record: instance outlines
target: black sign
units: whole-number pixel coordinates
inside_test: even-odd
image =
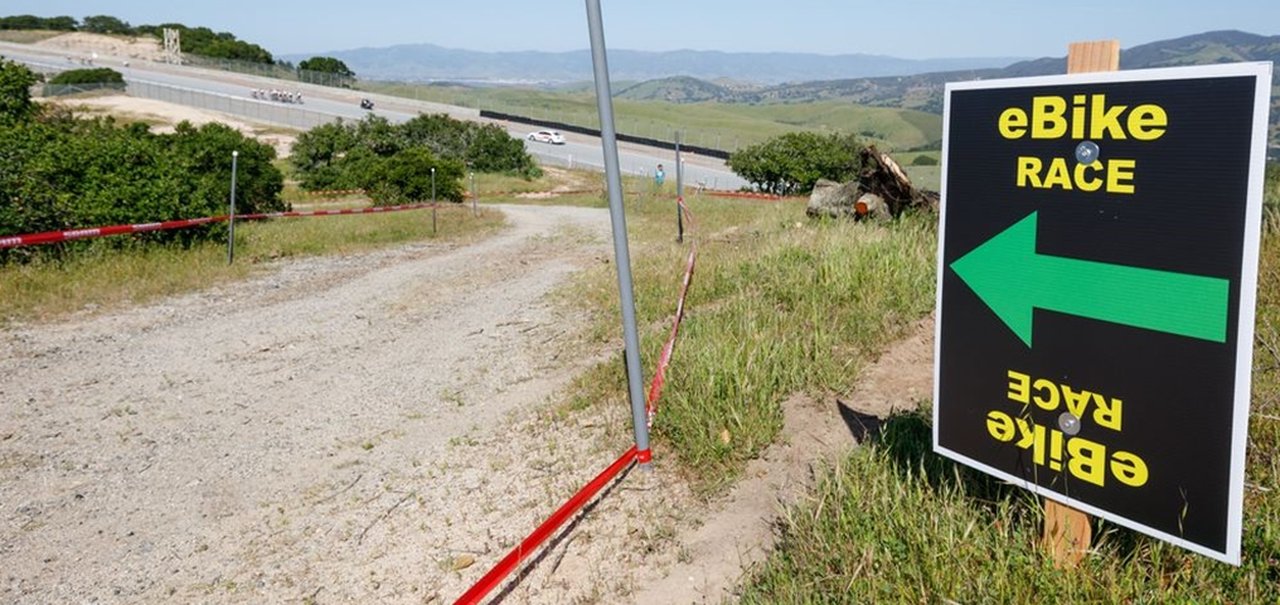
[[[935,450],[1058,501],[1221,560],[1238,564],[1266,126],[1271,63],[1086,74],[948,85],[946,98],[935,400]]]

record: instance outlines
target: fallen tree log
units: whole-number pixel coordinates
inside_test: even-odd
[[[843,184],[827,180],[819,180],[815,185],[806,210],[809,216],[842,217],[884,219],[898,216],[908,209],[923,209],[937,212],[940,197],[936,192],[916,188],[897,162],[887,152],[882,152],[873,146],[868,146],[859,151],[861,167],[857,179]]]

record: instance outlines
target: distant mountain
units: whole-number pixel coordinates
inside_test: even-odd
[[[1018,62],[1003,68],[943,72],[885,77],[814,81],[773,86],[720,99],[724,101],[761,102],[797,102],[828,99],[847,99],[859,104],[911,108],[941,113],[943,87],[948,82],[1061,74],[1066,72],[1066,56]],[[1238,31],[1215,31],[1141,45],[1121,51],[1119,67],[1123,70],[1247,61],[1270,61],[1279,65],[1275,73],[1276,82],[1280,83],[1280,36],[1264,36]]]
[[[616,49],[609,51],[611,77],[621,80],[649,80],[677,76],[687,76],[707,80],[722,78],[762,83],[795,82],[809,80],[905,75],[940,71],[1002,67],[1019,60],[1015,58],[972,58],[915,60],[867,54],[824,55],[801,53],[738,53],[685,50],[654,52]],[[345,62],[361,79],[403,81],[451,80],[456,81],[561,82],[589,80],[593,77],[589,50],[562,52],[483,52],[444,48],[430,43],[288,55],[283,58],[294,62],[318,55],[335,57]]]
[[[656,100],[677,103],[684,103],[708,101],[717,101],[732,97],[740,93],[718,84],[686,76],[650,80],[623,87],[614,87],[614,97],[636,100]]]
[[[888,77],[856,78],[800,82],[758,87],[728,87],[691,78],[669,78],[633,84],[626,88],[615,88],[616,96],[633,99],[658,99],[675,102],[715,101],[729,103],[795,103],[838,99],[861,105],[915,109],[941,114],[944,85],[948,82],[1061,74],[1066,73],[1066,57],[1057,57],[1018,62],[1003,68],[939,72]],[[1121,51],[1120,67],[1125,70],[1249,61],[1270,61],[1275,65],[1271,114],[1273,154],[1280,158],[1280,36],[1264,36],[1238,31],[1215,31],[1141,45]]]

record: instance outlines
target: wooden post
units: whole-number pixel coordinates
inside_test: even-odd
[[[1042,543],[1049,552],[1056,566],[1060,568],[1076,567],[1091,546],[1091,528],[1089,516],[1082,512],[1045,498],[1044,505],[1044,525]],[[1067,61],[1067,73],[1075,73],[1118,70],[1120,45],[1116,39],[1103,41],[1079,42],[1070,43]]]

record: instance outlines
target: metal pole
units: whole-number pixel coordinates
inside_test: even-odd
[[[677,243],[683,243],[683,225],[682,212],[680,207],[680,203],[683,199],[683,168],[681,160],[681,132],[677,130],[675,134],[675,158],[676,164],[677,198],[676,211],[678,232],[677,233]]]
[[[434,236],[437,231],[436,199],[436,190],[435,175],[436,171],[435,167],[431,167],[431,193],[432,215],[432,230]]]
[[[470,174],[471,195],[472,201],[473,217],[478,217],[478,200],[474,170]]]
[[[236,191],[236,180],[238,164],[238,151],[232,151],[232,157],[233,161],[229,204],[228,233],[228,265],[232,264],[234,260],[234,235]]]
[[[599,0],[586,0],[596,93],[606,177],[623,323],[626,365],[630,400],[633,414],[633,426],[638,460],[642,469],[650,468],[651,455],[649,442],[648,421],[643,391],[636,316],[625,219],[616,135],[600,4]]]

